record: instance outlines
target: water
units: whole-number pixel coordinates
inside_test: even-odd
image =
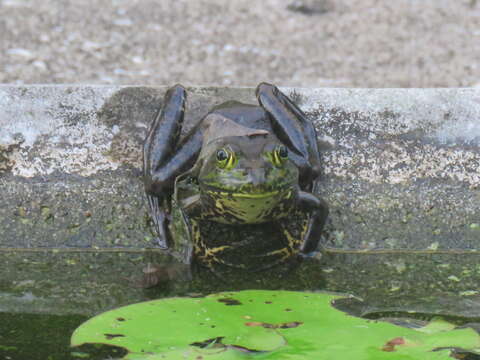
[[[302,291],[314,291],[325,290],[353,294],[365,300],[345,308],[353,314],[372,318],[413,316],[425,321],[436,316],[442,316],[480,329],[480,297],[478,290],[480,271],[478,255],[430,254],[347,254],[330,252],[321,257],[307,259],[294,268],[278,267],[259,273],[231,273],[222,278],[201,269],[191,280],[186,280],[181,268],[176,267],[170,259],[161,254],[140,252],[66,252],[18,253],[0,254],[0,261],[3,265],[0,281],[0,360],[61,360],[78,359],[87,350],[89,354],[93,349],[69,349],[69,338],[74,329],[89,317],[116,307],[147,300],[176,296],[198,296],[228,290],[257,289],[282,289]],[[180,274],[152,289],[138,288],[138,282],[147,263],[160,264]],[[97,354],[90,359],[103,359],[123,357],[118,349],[97,349]],[[480,359],[472,356],[463,359]]]
[[[70,339],[70,335],[74,329],[88,318],[80,315],[58,316],[60,315],[24,314],[0,313],[0,359],[5,360],[64,360],[77,359],[81,358],[82,354],[91,354],[88,359],[104,359],[117,357],[121,357],[127,353],[120,349],[107,347],[85,346],[81,348],[75,349],[69,347]]]

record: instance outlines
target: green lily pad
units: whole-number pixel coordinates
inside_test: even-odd
[[[254,358],[259,359],[333,359],[378,360],[440,359],[451,360],[451,349],[460,349],[476,353],[480,352],[480,336],[471,328],[456,329],[451,325],[439,319],[420,329],[403,328],[390,323],[354,317],[334,308],[332,304],[339,296],[329,294],[282,291],[246,291],[216,294],[201,298],[174,298],[145,302],[124,307],[101,314],[82,324],[72,335],[71,346],[77,346],[87,343],[101,343],[122,347],[130,351],[125,359],[192,359],[201,360]]]

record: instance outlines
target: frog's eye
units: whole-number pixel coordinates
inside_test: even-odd
[[[278,145],[272,152],[270,158],[271,161],[274,166],[278,167],[282,166],[285,161],[288,157],[288,149],[283,145]]]
[[[226,161],[228,158],[228,154],[226,150],[222,149],[220,149],[219,151],[218,149],[216,156],[217,154],[217,160],[220,162]]]
[[[237,160],[234,152],[229,149],[223,148],[218,150],[216,154],[217,162],[217,166],[220,168],[224,169],[229,170],[235,167]]]
[[[279,157],[284,159],[288,158],[288,150],[286,146],[282,145],[279,145],[276,150],[278,153]]]

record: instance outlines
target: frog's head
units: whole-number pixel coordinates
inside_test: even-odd
[[[197,177],[203,206],[207,207],[210,212],[215,214],[215,221],[227,223],[257,223],[269,221],[287,215],[295,199],[298,190],[298,169],[289,158],[288,149],[277,139],[275,135],[265,130],[247,128],[235,123],[227,123],[229,131],[222,131],[218,124],[210,127],[209,131],[213,130],[211,134],[205,134],[205,139],[200,156],[200,166]]]

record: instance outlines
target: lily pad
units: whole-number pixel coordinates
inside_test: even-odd
[[[340,296],[330,294],[277,291],[254,290],[216,294],[201,298],[169,298],[131,305],[100,314],[81,325],[72,335],[71,346],[77,346],[87,343],[101,343],[122,347],[130,351],[125,359],[213,359],[338,359],[349,358],[359,360],[451,359],[450,355],[453,349],[476,353],[480,353],[480,336],[471,328],[458,329],[440,319],[420,329],[404,328],[385,322],[354,317],[331,306]]]

